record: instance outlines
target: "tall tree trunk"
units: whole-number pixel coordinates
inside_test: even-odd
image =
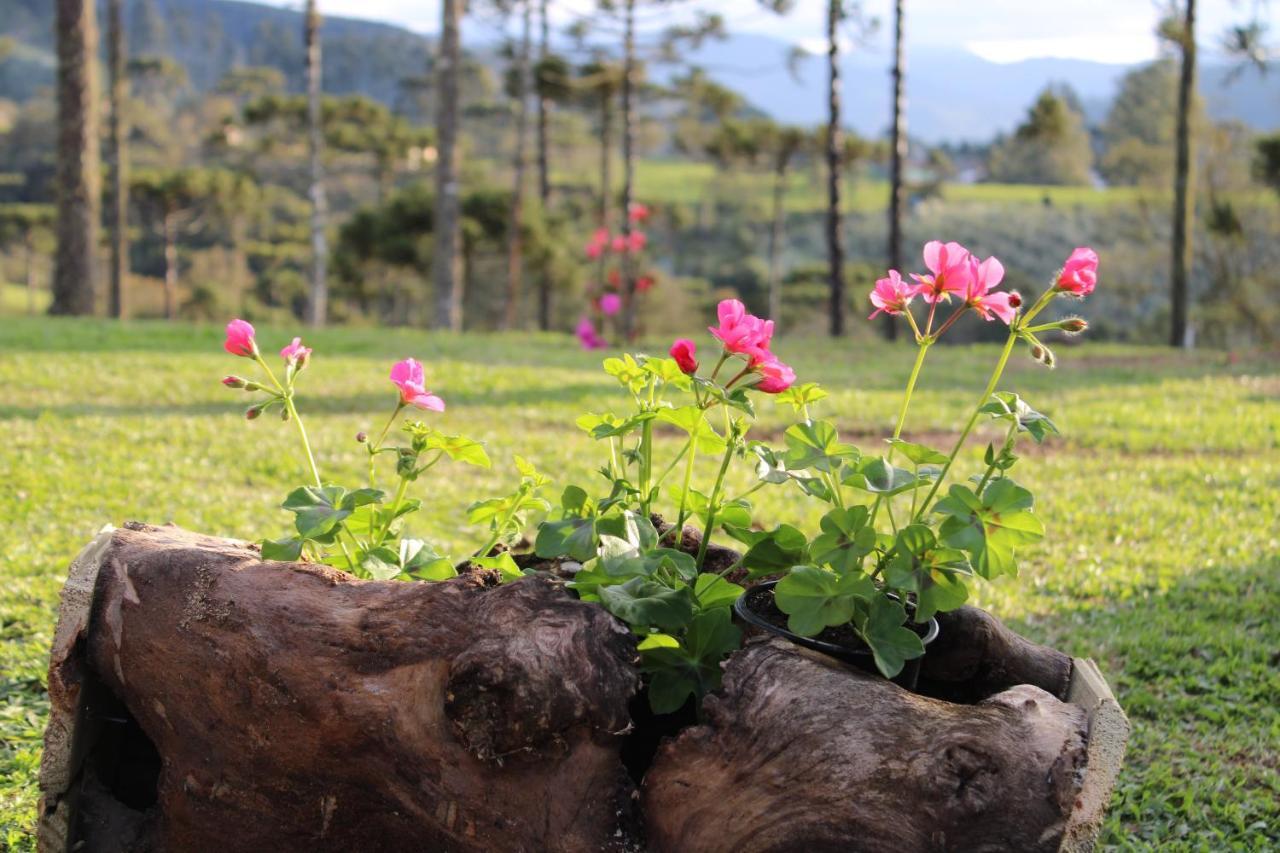
[[[328,298],[327,275],[327,250],[325,232],[327,210],[322,159],[321,94],[322,55],[320,33],[320,19],[316,0],[307,0],[304,27],[306,59],[308,146],[310,179],[309,192],[311,207],[311,271],[309,321],[313,327],[321,327],[326,323]]]
[[[176,229],[174,221],[174,214],[166,211],[163,216],[161,225],[162,229],[164,268],[164,299],[165,315],[167,319],[172,321],[177,319],[177,288],[178,266],[176,238]]]
[[[49,312],[58,315],[92,315],[95,305],[100,198],[97,110],[96,61],[97,37],[94,0],[56,0],[58,128],[57,166],[57,248],[52,288],[53,296]]]
[[[906,115],[904,31],[904,0],[895,0],[894,13],[894,62],[892,72],[892,85],[893,95],[891,143],[891,190],[889,210],[888,249],[888,264],[890,269],[901,270],[903,261],[902,254],[902,225],[905,197],[903,170],[908,151]],[[896,317],[886,312],[882,318],[884,338],[890,341],[896,340],[898,331]]]
[[[108,63],[110,78],[110,119],[108,143],[108,156],[110,168],[110,202],[108,220],[110,232],[110,246],[109,315],[118,319],[126,316],[125,293],[128,269],[127,214],[127,132],[123,107],[127,96],[126,53],[122,8],[123,0],[108,0]]]
[[[613,204],[612,187],[613,141],[614,120],[612,91],[606,88],[601,97],[600,196],[599,224],[601,228],[611,229]]]
[[[516,326],[521,303],[523,278],[523,234],[524,192],[527,168],[528,104],[531,86],[532,36],[532,0],[525,0],[522,4],[522,37],[517,59],[518,74],[515,139],[513,162],[513,188],[509,221],[508,246],[508,275],[506,301],[502,327],[508,330]]]
[[[844,335],[844,325],[843,226],[841,191],[841,150],[842,146],[839,30],[838,25],[842,17],[841,0],[828,0],[827,28],[829,85],[828,90],[829,119],[826,146],[828,205],[826,226],[829,262],[829,316],[831,337]]]
[[[630,212],[634,198],[634,158],[635,138],[634,93],[635,53],[635,0],[625,0],[625,12],[622,93],[624,181],[621,210],[622,234],[629,244],[632,231]],[[629,252],[624,252],[621,256],[623,303],[622,330],[624,340],[630,341],[635,333],[636,321],[634,301],[635,291],[634,266]]]
[[[780,154],[776,164],[772,206],[772,218],[768,250],[769,264],[768,272],[769,316],[776,326],[780,326],[782,304],[781,281],[781,259],[784,231],[785,207],[785,196],[789,162],[789,157]]]
[[[437,325],[442,328],[460,331],[462,327],[462,279],[460,265],[460,203],[458,181],[458,118],[461,0],[442,0],[442,23],[436,76],[438,83],[437,106],[437,139],[438,155],[436,167],[435,242],[433,257],[433,273],[437,302]]]
[[[551,191],[549,173],[549,100],[542,94],[540,86],[537,104],[537,162],[540,206],[544,217],[549,208]],[[539,327],[543,332],[551,329],[551,308],[552,284],[548,270],[543,270],[539,280],[538,309]],[[540,20],[540,44],[539,55],[540,63],[544,63],[550,56],[548,0],[540,0],[539,10]]]
[[[1196,69],[1195,16],[1196,0],[1185,0],[1185,15],[1181,40],[1182,59],[1178,93],[1176,135],[1176,151],[1171,269],[1171,347],[1187,346],[1188,278],[1193,257],[1191,228],[1194,198],[1191,188],[1192,165],[1190,116]]]
[[[36,311],[35,257],[36,255],[33,229],[28,231],[24,238],[25,260],[25,286],[27,297],[27,315],[34,315]]]

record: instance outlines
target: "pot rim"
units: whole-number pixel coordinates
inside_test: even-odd
[[[748,594],[755,590],[763,589],[772,590],[777,584],[778,580],[771,580],[748,587],[734,603],[735,614],[754,626],[774,634],[782,636],[799,644],[835,656],[864,653],[868,655],[872,654],[870,647],[865,644],[859,647],[844,646],[797,634],[785,627],[773,624],[751,609],[746,602]],[[927,623],[925,635],[920,638],[926,647],[937,638],[940,632],[940,627],[936,617],[931,617]],[[899,598],[894,593],[888,593],[892,598]]]

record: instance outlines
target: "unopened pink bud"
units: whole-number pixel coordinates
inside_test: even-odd
[[[358,443],[367,443],[368,439],[367,432],[361,431],[356,434],[355,439]]]
[[[232,375],[228,375],[221,382],[226,387],[234,389],[240,389],[244,388],[246,384],[246,380],[240,377]]]
[[[245,413],[245,418],[250,421],[258,418],[262,414],[264,406],[260,405],[255,405],[248,408]]]

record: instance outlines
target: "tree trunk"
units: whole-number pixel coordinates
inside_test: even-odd
[[[326,324],[328,300],[326,228],[327,210],[322,159],[322,128],[321,97],[322,53],[320,33],[320,19],[316,0],[307,0],[304,25],[306,61],[307,118],[310,184],[308,193],[311,206],[311,275],[308,320],[312,327],[322,327]]]
[[[100,180],[98,145],[96,63],[97,32],[94,0],[56,0],[57,82],[58,113],[57,174],[57,247],[49,313],[57,315],[85,315],[94,313],[97,285],[97,259],[100,201]]]
[[[904,0],[895,0],[894,13],[894,62],[892,72],[892,99],[891,166],[890,170],[891,188],[889,211],[888,268],[901,271],[903,262],[902,253],[902,221],[904,212],[905,194],[903,171],[908,152],[905,81],[904,23]],[[898,328],[896,318],[887,312],[882,317],[882,327],[885,339],[891,341],[896,340]]]
[[[460,267],[460,203],[458,181],[458,119],[461,0],[441,0],[442,22],[436,75],[438,83],[436,111],[438,156],[436,165],[435,240],[433,259],[433,276],[436,290],[438,327],[458,331],[462,330],[462,279]]]
[[[238,314],[243,311],[244,304],[245,276],[247,269],[246,253],[244,248],[247,238],[247,227],[244,216],[236,213],[231,220],[231,262],[232,266],[231,287],[232,291],[231,298],[233,311]]]
[[[50,711],[41,773],[40,846],[46,851],[191,850],[249,851],[642,850],[636,829],[644,821],[652,851],[895,850],[1089,850],[1123,753],[1128,724],[1092,665],[1028,643],[973,607],[947,626],[938,642],[951,641],[926,675],[978,701],[963,705],[927,698],[778,639],[752,640],[726,662],[723,689],[704,702],[704,724],[686,729],[651,756],[642,749],[661,735],[650,715],[629,715],[638,684],[634,637],[601,607],[577,600],[547,575],[498,586],[496,572],[476,572],[442,583],[363,582],[322,565],[263,562],[256,547],[167,528],[133,524],[101,535],[73,562],[62,599],[49,668]],[[1030,678],[1033,683],[1008,688],[1008,678]],[[630,780],[643,777],[639,799]]]
[[[826,228],[829,263],[829,326],[831,337],[843,336],[845,329],[845,316],[843,224],[841,193],[841,153],[843,136],[841,125],[841,89],[839,59],[840,55],[838,26],[841,19],[841,0],[829,0],[827,20],[829,85],[828,90],[829,119],[826,146],[828,201]]]
[[[625,0],[625,10],[622,93],[624,178],[621,211],[621,231],[629,246],[632,227],[630,213],[634,198],[634,158],[635,138],[634,93],[635,55],[635,0]],[[634,268],[630,252],[621,253],[622,290],[622,336],[625,341],[630,341],[636,329]]]
[[[24,276],[27,299],[27,313],[32,316],[36,314],[35,254],[36,256],[33,231],[29,230],[24,238],[25,260]]]
[[[782,306],[781,261],[784,233],[786,183],[788,171],[788,160],[781,155],[777,162],[773,192],[772,215],[768,253],[769,263],[769,280],[768,284],[769,304],[769,318],[774,321],[776,327],[780,327]]]
[[[164,301],[165,315],[168,320],[172,321],[177,319],[178,260],[176,238],[176,227],[174,221],[174,213],[165,211],[161,222],[163,245],[164,271]]]
[[[652,847],[658,851],[814,851],[1057,850],[1066,834],[1087,763],[1088,720],[1085,709],[1062,702],[1037,687],[1022,684],[972,706],[958,706],[903,691],[892,683],[777,639],[750,644],[726,664],[723,690],[704,702],[704,723],[663,744],[644,782],[642,803]]]
[[[127,284],[129,254],[127,232],[127,130],[123,110],[127,95],[127,79],[125,70],[127,51],[122,16],[123,0],[108,0],[108,65],[110,77],[110,121],[107,147],[111,178],[108,222],[110,245],[109,315],[120,320],[126,314],[125,291]]]
[[[522,7],[522,37],[517,59],[518,86],[517,92],[515,140],[513,159],[513,187],[509,220],[508,247],[508,275],[506,301],[502,325],[505,330],[517,327],[521,305],[523,277],[523,233],[524,194],[527,164],[528,104],[531,86],[532,34],[532,0],[524,0]]]
[[[540,208],[544,218],[549,210],[551,191],[549,172],[549,100],[539,91],[537,102],[537,162]],[[552,283],[549,272],[543,269],[538,284],[538,308],[539,328],[543,331],[550,331],[552,323]],[[539,8],[540,24],[540,64],[550,57],[548,0],[540,0]]]
[[[613,203],[612,189],[613,135],[614,124],[612,92],[607,89],[602,93],[601,104],[600,189],[600,206],[599,217],[600,227],[611,230]]]
[[[1191,105],[1195,84],[1196,62],[1195,27],[1195,0],[1185,0],[1185,15],[1181,37],[1181,64],[1177,103],[1173,225],[1171,248],[1171,327],[1170,344],[1174,347],[1188,346],[1188,278],[1193,259],[1192,230],[1194,195],[1192,191],[1191,120]]]

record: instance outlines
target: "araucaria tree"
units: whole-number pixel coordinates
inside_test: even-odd
[[[1169,19],[1162,27],[1180,49],[1181,61],[1178,91],[1175,151],[1173,230],[1171,245],[1171,312],[1170,345],[1178,348],[1187,344],[1188,278],[1193,255],[1191,230],[1194,199],[1191,184],[1192,159],[1190,119],[1196,72],[1195,22],[1196,0],[1183,0],[1179,20]]]
[[[462,0],[441,0],[442,22],[436,70],[438,89],[436,108],[437,142],[435,232],[433,267],[437,304],[437,324],[440,328],[462,330],[462,282],[460,260],[461,235],[458,172],[460,21],[463,9]]]
[[[311,206],[311,236],[310,299],[308,307],[308,318],[313,327],[323,326],[327,316],[327,249],[325,233],[327,213],[322,156],[321,97],[321,61],[320,20],[316,0],[307,0],[304,27],[306,61],[307,129],[310,180],[308,193]]]
[[[109,316],[120,318],[125,315],[125,292],[128,267],[127,211],[128,207],[127,188],[127,120],[123,113],[128,87],[126,72],[127,53],[123,28],[123,0],[108,0],[108,54],[110,117],[107,147],[110,170],[110,203],[108,217],[110,247],[110,264],[108,302]]]
[[[529,97],[532,90],[532,0],[522,0],[516,5],[520,8],[521,24],[521,38],[514,55],[513,98],[515,105],[515,134],[513,160],[513,187],[508,235],[508,277],[506,299],[502,325],[507,329],[515,328],[520,311],[523,278],[522,255],[522,236],[527,164]]]
[[[828,123],[825,151],[828,173],[827,177],[828,201],[826,220],[826,233],[829,269],[829,333],[835,337],[843,335],[845,323],[843,219],[841,193],[841,143],[842,139],[839,24],[844,18],[843,0],[828,0],[826,28],[828,64]]]
[[[903,170],[908,153],[905,80],[904,23],[904,0],[895,0],[894,8],[893,63],[891,72],[892,86],[892,114],[890,156],[890,193],[887,260],[890,269],[901,269],[903,264],[902,251],[902,222],[905,197]],[[884,337],[891,341],[897,338],[897,326],[895,316],[886,312],[882,320]]]
[[[94,3],[89,0],[56,0],[56,34],[58,61],[57,84],[58,110],[57,177],[57,245],[50,314],[91,314],[94,309],[97,276],[95,255],[98,243],[100,200],[95,47],[97,42]]]

